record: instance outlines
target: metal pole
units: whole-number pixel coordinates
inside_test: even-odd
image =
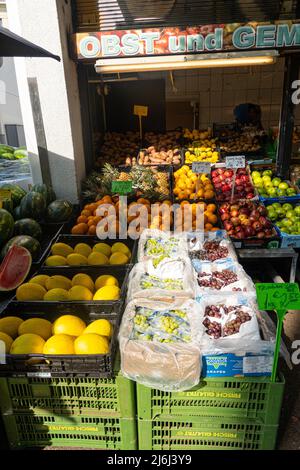
[[[292,87],[293,82],[298,79],[299,69],[299,59],[298,54],[292,54],[285,57],[285,62],[284,81],[279,128],[279,138],[276,163],[278,175],[283,178],[288,178],[289,174],[289,170],[292,154],[292,147],[294,123],[294,108],[295,106],[292,101],[292,96],[295,90]]]

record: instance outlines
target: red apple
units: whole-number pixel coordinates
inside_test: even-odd
[[[262,229],[262,227],[259,221],[254,221],[256,222],[253,222],[252,226],[255,231],[258,232]]]
[[[230,217],[229,213],[224,213],[222,214],[221,215],[221,220],[223,221],[230,220]]]
[[[232,225],[231,221],[227,221],[227,219],[224,223],[224,227],[226,231],[234,230],[233,229],[233,223]]]
[[[257,233],[256,236],[257,238],[261,239],[265,238],[265,232],[261,231]]]

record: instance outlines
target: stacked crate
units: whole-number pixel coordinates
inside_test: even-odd
[[[128,450],[133,450],[137,448],[136,416],[135,403],[135,389],[134,384],[117,372],[114,378],[46,378],[36,377],[0,378],[0,405],[8,441],[11,448],[27,448],[51,446],[99,449]]]
[[[137,385],[138,432],[140,450],[218,450],[272,450],[275,446],[284,387],[284,381],[282,377],[275,383],[271,383],[269,379],[264,377],[242,378],[210,378],[202,380],[199,385],[188,391],[182,392],[163,392],[156,389],[151,389],[141,385]]]

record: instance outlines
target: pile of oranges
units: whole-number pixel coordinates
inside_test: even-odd
[[[215,231],[219,229],[217,226],[218,224],[218,218],[216,214],[217,210],[217,206],[214,204],[206,204],[205,202],[191,203],[187,201],[182,201],[179,208],[175,211],[174,224],[174,230],[179,231],[181,230],[186,231],[196,230]]]
[[[81,235],[96,235],[96,230],[97,224],[101,221],[103,217],[95,215],[99,206],[103,204],[109,204],[116,205],[118,198],[113,198],[107,195],[100,200],[96,202],[89,204],[85,205],[81,213],[71,231],[72,234]]]
[[[201,199],[208,200],[213,199],[215,195],[213,186],[211,181],[207,175],[203,174],[199,175],[195,174],[189,166],[184,165],[174,173],[174,188],[173,192],[178,200],[197,200]]]

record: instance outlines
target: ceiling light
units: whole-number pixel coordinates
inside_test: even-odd
[[[257,65],[269,65],[275,62],[278,55],[277,51],[269,50],[271,51],[259,51],[243,53],[219,53],[196,55],[174,55],[146,57],[121,58],[107,59],[100,59],[96,61],[95,68],[97,73],[113,73],[138,72],[172,70],[184,69],[207,68],[230,67],[235,67]]]

